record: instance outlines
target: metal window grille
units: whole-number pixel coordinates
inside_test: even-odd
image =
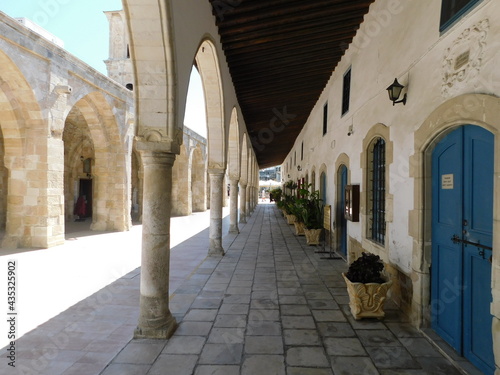
[[[371,203],[372,216],[371,235],[371,239],[378,243],[385,244],[385,232],[386,228],[385,219],[385,141],[380,137],[376,142],[373,148],[372,163],[372,170]]]

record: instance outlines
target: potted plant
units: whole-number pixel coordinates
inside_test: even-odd
[[[296,231],[296,235],[299,236],[303,236],[305,235],[304,231],[303,212],[303,199],[299,198],[295,198],[293,203],[291,207],[291,210],[296,219],[295,218],[294,224],[293,222]]]
[[[346,283],[350,301],[350,306],[351,312],[356,320],[363,318],[375,318],[382,319],[385,315],[383,308],[389,288],[392,284],[392,280],[387,280],[382,275],[384,264],[378,255],[363,252],[361,256],[351,264],[346,274],[341,273]]]
[[[270,202],[274,201],[278,204],[281,200],[282,194],[282,189],[280,188],[275,188],[270,191]]]
[[[290,195],[293,195],[294,191],[297,187],[297,183],[292,180],[290,180],[286,182],[284,186],[285,188],[285,193],[287,188],[288,190]]]
[[[320,194],[319,191],[313,191],[315,192],[305,194],[306,198],[304,200],[303,204],[302,217],[305,228],[304,230],[306,239],[308,245],[319,245],[320,241],[320,237],[322,232],[323,226],[323,217],[324,207],[322,201],[319,197]]]
[[[294,214],[294,197],[293,197],[289,195],[285,195],[283,201],[283,210],[288,224],[291,225],[296,221],[296,218]]]

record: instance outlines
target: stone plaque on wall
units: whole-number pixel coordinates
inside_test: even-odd
[[[443,72],[442,95],[446,97],[453,96],[460,93],[460,90],[465,86],[468,81],[477,77],[481,69],[483,56],[489,29],[489,20],[485,19],[474,25],[464,30],[459,37],[455,39],[450,47],[446,49],[442,64],[443,68]]]

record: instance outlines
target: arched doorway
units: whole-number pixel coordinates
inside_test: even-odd
[[[337,244],[337,252],[347,257],[347,221],[345,217],[344,211],[345,203],[345,188],[348,183],[348,168],[343,164],[338,168],[337,175],[337,186],[336,209],[335,213],[336,217],[335,221],[336,223],[335,227]]]
[[[85,218],[92,218],[90,230],[114,230],[123,231],[129,229],[131,224],[130,213],[131,202],[130,191],[126,168],[126,150],[123,146],[116,118],[109,103],[101,92],[93,92],[80,99],[75,103],[66,117],[63,135],[65,162],[64,174],[65,200],[65,221],[72,220],[75,205],[81,195],[85,195],[86,202]]]
[[[93,191],[92,170],[95,158],[95,150],[89,128],[85,120],[78,107],[74,107],[67,116],[62,138],[64,143],[64,187],[65,219],[67,222],[72,221],[85,221],[89,218],[89,226],[92,219]]]
[[[491,287],[493,224],[494,154],[494,135],[480,126],[466,125],[455,129],[441,139],[432,152],[432,256],[431,279],[431,327],[460,354],[464,356],[486,374],[492,375],[495,367],[494,362],[490,306],[492,299]]]

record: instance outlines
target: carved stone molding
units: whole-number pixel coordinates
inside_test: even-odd
[[[224,165],[221,163],[209,162],[208,166],[208,170],[207,168],[209,174],[224,174],[225,172],[225,165]]]
[[[178,154],[180,153],[180,144],[174,140],[168,138],[163,135],[159,130],[153,129],[149,129],[144,131],[141,135],[134,137],[134,144],[135,150],[139,152],[143,151],[154,152],[162,152]]]
[[[482,65],[482,61],[486,45],[486,41],[489,29],[489,20],[485,19],[464,30],[446,51],[442,62],[443,72],[442,95],[448,97],[456,95],[465,84],[479,75]]]

